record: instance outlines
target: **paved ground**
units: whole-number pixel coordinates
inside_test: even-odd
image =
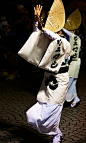
[[[26,116],[25,114],[28,108],[32,106],[36,101],[36,95],[39,89],[43,74],[41,70],[39,72],[31,74],[27,79],[18,78],[14,80],[10,80],[4,81],[6,80],[0,80],[0,143],[45,143],[49,143],[49,137],[44,135],[41,135],[30,127],[29,127],[27,122],[26,120]],[[83,62],[81,68],[79,78],[77,84],[78,96],[80,97],[81,101],[79,105],[77,107],[73,108],[70,107],[70,104],[66,103],[64,104],[64,108],[62,114],[62,116],[60,124],[60,128],[63,134],[63,142],[61,143],[86,143],[86,62]],[[33,81],[34,81],[34,83],[30,82]]]

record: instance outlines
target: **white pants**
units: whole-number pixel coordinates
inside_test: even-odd
[[[76,86],[77,78],[71,78],[70,76],[69,80],[69,84],[67,93],[66,97],[66,101],[69,102],[71,102],[77,95]]]
[[[35,129],[40,133],[50,135],[57,135],[62,136],[62,134],[59,128],[59,124],[61,116],[61,112],[62,112],[63,105],[59,105],[47,103],[42,103],[38,102],[30,108],[26,113],[27,121],[29,124],[33,125],[34,129]]]

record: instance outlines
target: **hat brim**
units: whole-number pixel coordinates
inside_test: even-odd
[[[65,21],[65,11],[64,6],[61,0],[54,0],[54,1],[50,9],[47,19],[45,24],[45,28],[54,32],[58,32],[59,31],[64,27]]]
[[[64,26],[65,29],[70,30],[74,30],[78,29],[81,23],[82,19],[81,14],[77,8],[72,14],[70,14]]]

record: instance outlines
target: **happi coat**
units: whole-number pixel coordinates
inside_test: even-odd
[[[74,98],[75,97],[77,96],[76,85],[77,79],[79,74],[81,62],[81,58],[80,60],[79,56],[81,45],[81,38],[80,40],[79,36],[76,35],[67,30],[68,29],[63,28],[63,31],[69,36],[69,40],[71,47],[71,53],[70,51],[71,61],[69,67],[69,72],[68,70],[69,76],[69,84],[67,93],[66,97],[66,101],[69,102],[71,102]]]
[[[44,78],[41,85],[40,89],[37,95],[37,103],[34,105],[29,109],[28,109],[26,113],[27,121],[30,124],[39,132],[43,134],[54,135],[58,134],[59,137],[58,137],[60,141],[60,136],[62,136],[62,134],[59,128],[59,124],[61,116],[61,114],[67,91],[68,87],[69,79],[68,69],[68,65],[67,61],[70,53],[70,44],[65,38],[61,38],[59,35],[52,32],[48,30],[47,29],[44,33],[39,30],[32,33],[32,34],[25,44],[23,48],[24,49],[26,48],[30,49],[25,51],[26,55],[27,54],[26,58],[22,53],[22,48],[19,52],[19,55],[22,54],[22,57],[26,59],[29,62],[40,68],[45,69]],[[28,51],[30,51],[29,53],[29,57],[28,55]],[[62,70],[59,69],[63,68],[62,69]],[[32,57],[31,55],[32,53]]]

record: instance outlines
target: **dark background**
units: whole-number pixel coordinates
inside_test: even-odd
[[[34,12],[33,7],[37,5],[35,4],[41,4],[43,7],[45,11],[49,11],[50,8],[53,2],[53,0],[16,0],[0,0],[0,18],[4,16],[5,16],[7,21],[9,25],[7,28],[7,26],[3,29],[0,31],[0,33],[2,37],[0,39],[0,71],[2,72],[4,68],[9,74],[11,74],[16,70],[20,71],[19,72],[22,76],[26,76],[34,70],[34,68],[33,66],[29,64],[18,56],[18,52],[20,49],[24,44],[29,37],[33,30],[33,24]],[[69,9],[67,7],[73,0],[65,0],[61,1],[63,2],[65,10],[66,19],[68,18],[69,14],[70,14],[75,10],[72,6],[71,9]],[[84,34],[84,38],[85,36],[86,31],[86,27],[84,31],[83,18],[84,13],[86,13],[86,8],[85,11],[81,10],[81,6],[80,8],[79,10],[80,10],[82,17],[82,22],[80,28],[81,26],[81,34],[85,33]],[[86,43],[86,39],[85,41],[83,37],[83,48],[84,46],[83,53],[83,60],[84,60],[86,56],[85,55],[86,49],[85,47]],[[24,12],[22,12],[18,9],[17,4],[24,6],[24,7],[26,11]],[[6,59],[2,59],[5,57],[2,57],[3,55],[4,54],[8,55],[8,60],[9,59],[10,59],[9,64],[8,61]],[[82,0],[74,0],[74,3],[75,1],[83,3],[85,2],[85,0],[81,1]],[[7,33],[7,29],[9,30],[10,28],[10,32]],[[14,61],[10,63],[14,57]],[[11,52],[10,56],[9,54],[8,52]],[[8,49],[8,51],[7,52],[7,47]],[[7,61],[8,64],[6,64]],[[16,63],[17,60],[17,65]],[[1,19],[0,21],[1,23]],[[2,68],[1,66],[2,64]],[[27,68],[28,66],[28,70]],[[83,10],[83,7],[82,8]]]

